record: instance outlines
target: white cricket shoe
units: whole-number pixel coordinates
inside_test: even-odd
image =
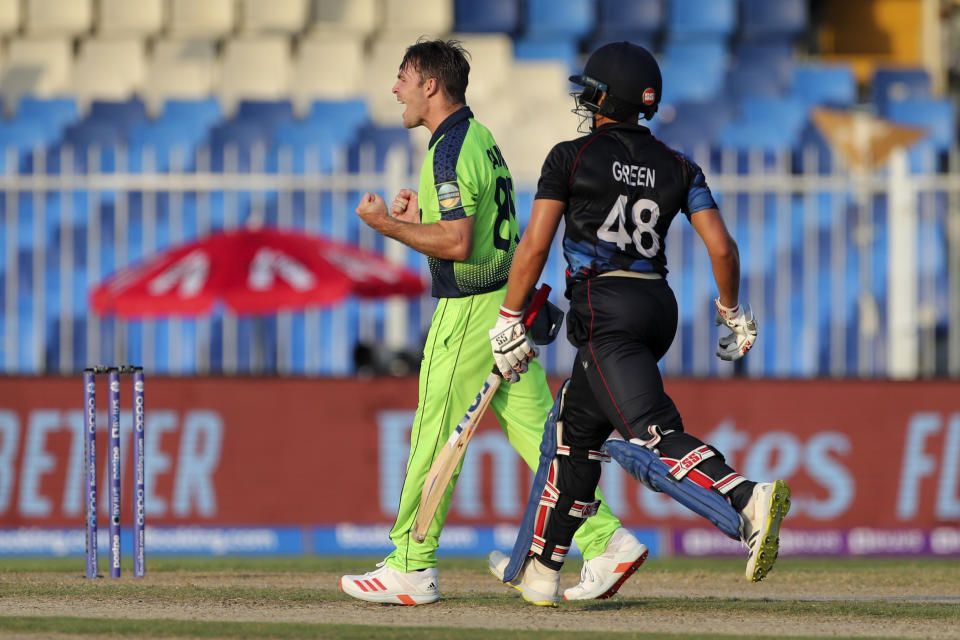
[[[760,582],[772,568],[778,556],[780,526],[790,507],[790,487],[782,480],[777,480],[772,483],[756,483],[750,500],[741,513],[743,523],[741,528],[742,540],[748,545],[749,553],[745,574],[749,581]]]
[[[531,556],[526,559],[516,579],[505,584],[519,590],[524,600],[539,606],[558,607],[560,573],[538,562]],[[488,567],[494,576],[503,581],[504,571],[509,563],[510,557],[502,552],[495,550],[488,555]]]
[[[437,568],[428,568],[420,571],[402,572],[391,568],[381,562],[378,569],[361,575],[345,575],[340,580],[340,587],[342,591],[355,598],[371,602],[410,605],[426,604],[436,602],[439,598],[437,583]]]
[[[621,527],[615,531],[608,542],[603,554],[584,562],[581,572],[581,583],[564,591],[564,600],[605,599],[615,595],[623,584],[642,564],[648,556],[648,548],[637,540],[626,528]]]

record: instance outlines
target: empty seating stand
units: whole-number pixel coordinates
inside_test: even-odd
[[[391,91],[404,50],[421,36],[460,39],[472,55],[467,101],[498,139],[517,183],[518,218],[526,223],[542,159],[555,142],[578,136],[566,77],[581,70],[588,54],[605,43],[627,40],[649,48],[661,63],[665,88],[660,111],[647,125],[665,143],[693,156],[708,173],[846,170],[808,117],[815,106],[864,109],[927,132],[908,152],[912,171],[943,171],[945,154],[956,145],[956,107],[933,90],[937,79],[921,66],[877,66],[867,82],[844,64],[825,64],[809,52],[814,21],[809,0],[188,0],[0,0],[0,174],[118,173],[139,188],[6,193],[0,199],[12,225],[0,224],[0,250],[6,252],[8,232],[16,249],[0,262],[19,266],[17,299],[24,309],[32,286],[42,287],[49,302],[41,317],[19,316],[15,369],[33,373],[60,366],[58,328],[72,312],[74,364],[86,358],[86,328],[103,323],[105,344],[115,342],[111,319],[89,319],[83,301],[88,285],[120,264],[186,238],[253,220],[325,233],[381,250],[385,243],[353,216],[357,189],[338,186],[342,172],[377,175],[394,159],[413,174],[430,135],[400,127],[401,106]],[[765,274],[786,255],[799,278],[809,231],[796,221],[806,207],[815,209],[819,278],[831,277],[832,223],[851,212],[846,193],[789,194],[788,220],[771,193],[744,194],[724,180],[715,192],[741,244],[746,296],[769,294],[761,313],[775,323]],[[362,333],[383,331],[384,305],[350,302],[335,311],[292,315],[290,344],[280,345],[271,332],[279,329],[275,319],[264,319],[263,363],[276,368],[285,348],[288,372],[351,374],[350,352]],[[688,251],[677,258],[676,283],[685,309],[697,308],[704,294],[683,275],[696,265]],[[213,367],[225,367],[222,314],[215,313],[210,323]],[[782,374],[823,373],[829,366],[822,347]],[[71,241],[78,275],[71,281],[61,275],[51,256]],[[324,360],[303,350],[307,331],[324,333],[323,342],[340,360]],[[195,367],[194,354],[177,358],[155,353],[159,368]],[[153,324],[158,350],[174,340],[173,323]],[[553,254],[545,277],[562,288],[563,258]],[[943,255],[925,250],[922,272],[942,272]],[[197,328],[182,322],[181,344],[197,349]],[[102,243],[94,262],[83,262],[88,233]],[[144,339],[146,323],[128,323],[130,345]],[[855,268],[837,267],[852,296],[856,285]],[[681,336],[693,336],[694,312],[683,311]],[[30,344],[41,329],[50,337],[42,356]],[[937,237],[935,215],[926,213],[922,234]],[[409,308],[413,336],[427,304]],[[194,174],[223,173],[198,190]],[[243,339],[254,335],[254,324],[242,319],[238,329]],[[758,356],[767,371],[774,367],[772,347]],[[856,303],[844,300],[844,318],[856,320]],[[32,262],[38,247],[47,252],[43,271]],[[790,224],[791,240],[785,246],[775,230]],[[822,303],[813,326],[828,331]],[[332,326],[347,327],[346,342],[332,337]],[[687,346],[679,358],[688,369],[695,360]],[[361,333],[357,322],[362,304],[364,318],[373,318]],[[236,355],[242,367],[253,360],[251,350]],[[9,373],[6,354],[0,353],[0,373]],[[74,298],[57,298],[64,287],[72,287]],[[940,193],[923,207],[941,208]],[[420,257],[409,253],[400,258],[419,265]],[[150,181],[175,186],[154,191]],[[873,212],[882,220],[885,202]],[[751,227],[751,215],[764,221]]]

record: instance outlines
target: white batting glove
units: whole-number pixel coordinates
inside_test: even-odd
[[[538,355],[538,349],[528,340],[522,320],[522,313],[510,310],[500,306],[500,312],[496,324],[489,332],[491,345],[497,368],[506,381],[513,382],[519,381],[520,375],[528,370],[530,359]]]
[[[717,356],[726,361],[733,361],[743,357],[756,341],[757,333],[757,325],[755,316],[749,305],[741,304],[731,308],[726,308],[717,297],[715,301],[716,310],[715,325],[725,325],[733,331],[728,335],[719,338]]]

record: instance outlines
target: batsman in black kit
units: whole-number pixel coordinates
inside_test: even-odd
[[[513,558],[495,550],[490,557],[490,570],[535,604],[556,605],[563,556],[552,553],[554,548],[568,546],[584,516],[568,510],[571,500],[591,500],[601,474],[601,461],[612,452],[607,440],[615,429],[625,442],[613,457],[626,467],[623,450],[629,462],[643,460],[644,469],[661,469],[659,487],[702,515],[708,502],[729,512],[725,533],[742,539],[750,549],[745,577],[753,582],[763,579],[777,559],[780,523],[790,507],[790,489],[784,481],[758,483],[746,479],[727,464],[721,452],[685,431],[680,413],[665,391],[657,365],[672,343],[678,324],[677,302],[666,278],[665,236],[673,219],[681,210],[707,247],[719,296],[715,301],[715,321],[731,331],[719,339],[718,357],[730,361],[742,358],[756,341],[757,323],[751,309],[739,300],[740,267],[737,246],[726,227],[701,170],[692,160],[666,146],[638,123],[640,115],[649,120],[657,110],[662,86],[659,66],[648,50],[625,41],[602,46],[589,57],[583,73],[569,79],[584,88],[576,97],[576,111],[590,131],[582,137],[557,144],[545,159],[529,223],[514,256],[503,308],[508,312],[521,311],[525,295],[539,279],[560,220],[566,221],[563,248],[567,262],[568,338],[578,351],[570,379],[563,386],[546,427],[538,476]],[[494,354],[521,360],[534,356],[521,327],[509,344],[493,343]]]

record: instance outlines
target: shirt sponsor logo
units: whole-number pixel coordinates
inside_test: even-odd
[[[455,209],[461,206],[461,198],[458,183],[454,182],[447,182],[437,185],[437,191],[439,207],[441,212]]]

